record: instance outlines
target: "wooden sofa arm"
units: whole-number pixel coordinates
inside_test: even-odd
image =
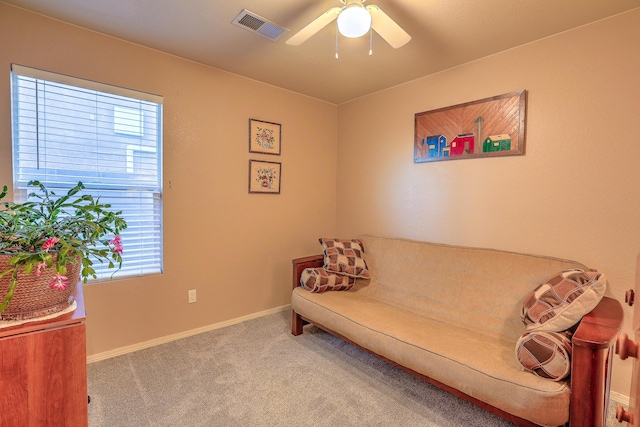
[[[588,314],[584,316],[572,339],[571,395],[570,412],[570,426],[585,426],[604,427],[606,423],[611,378],[612,358],[616,339],[620,331],[623,320],[623,313],[621,304],[615,299],[604,297],[596,307]]]
[[[293,266],[292,283],[292,290],[301,285],[300,284],[300,279],[302,271],[307,268],[311,268],[322,267],[324,263],[323,255],[319,254],[316,255],[294,259],[292,261]]]
[[[292,261],[293,266],[292,283],[292,290],[300,286],[300,279],[302,271],[307,268],[323,267],[324,263],[324,259],[322,254],[294,259]],[[303,333],[303,327],[306,321],[292,309],[292,334],[296,336]]]

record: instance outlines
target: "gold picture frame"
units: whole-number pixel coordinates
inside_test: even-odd
[[[281,124],[254,119],[249,119],[249,152],[274,155],[281,155]]]
[[[249,193],[280,194],[281,184],[281,171],[282,165],[278,162],[274,162],[250,159],[249,162],[249,182],[248,189]]]

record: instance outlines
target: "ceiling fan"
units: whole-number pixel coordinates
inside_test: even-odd
[[[394,48],[399,48],[412,39],[402,28],[377,6],[373,5],[364,6],[363,3],[367,0],[339,0],[343,3],[343,7],[334,7],[325,12],[286,41],[287,44],[295,46],[300,45],[330,23],[337,19],[337,29],[343,36],[353,38],[360,37],[373,29],[377,33]]]

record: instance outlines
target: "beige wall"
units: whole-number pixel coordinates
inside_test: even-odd
[[[492,56],[338,106],[338,235],[348,236],[364,233],[405,237],[454,244],[488,247],[548,255],[578,260],[605,273],[609,279],[609,294],[623,302],[625,290],[634,286],[635,260],[640,248],[640,140],[638,133],[640,110],[640,9]],[[522,156],[413,164],[414,114],[509,92],[521,89],[528,90],[526,141],[526,155]],[[629,393],[630,362],[616,360],[613,390],[625,395]],[[628,331],[631,310],[626,310]]]
[[[635,188],[640,180],[640,142],[635,128],[640,114],[640,9],[341,105],[335,106],[35,15],[0,3],[0,68],[6,75],[0,82],[0,184],[11,182],[9,66],[12,62],[163,95],[165,99],[164,168],[165,202],[164,217],[165,275],[86,286],[89,355],[243,316],[289,303],[290,259],[317,252],[317,236],[371,233],[543,254],[579,260],[609,275],[609,294],[622,301],[624,291],[634,285],[635,258],[640,249],[640,196]],[[526,152],[524,156],[413,164],[413,122],[415,113],[518,90],[528,90]],[[247,122],[250,117],[283,123],[283,192],[280,196],[246,194],[248,158],[247,145]],[[613,390],[628,395],[630,363],[615,361]],[[187,289],[198,289],[198,303],[187,305]],[[308,159],[314,159],[313,168],[324,173],[309,173]],[[337,172],[339,186],[336,194],[333,170]],[[312,193],[314,203],[300,203]]]
[[[335,184],[337,125],[336,106],[53,20],[0,3],[0,183],[11,186],[10,63],[15,63],[157,94],[164,95],[164,275],[87,285],[84,289],[88,314],[88,351],[91,355],[290,304],[291,258],[318,252],[317,236],[334,234],[335,228]],[[282,123],[282,156],[255,155],[248,152],[248,121],[249,117]],[[282,195],[247,194],[249,158],[282,161]],[[187,304],[188,289],[197,289],[198,303]],[[323,170],[323,174],[309,172],[311,159],[315,170]],[[303,203],[312,194],[313,201]]]

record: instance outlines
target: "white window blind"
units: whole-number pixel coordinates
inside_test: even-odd
[[[105,203],[111,203],[113,211],[121,211],[129,227],[121,232],[124,248],[122,269],[113,276],[118,277],[162,273],[162,97],[12,64],[12,117],[14,185],[16,199],[24,201],[33,187],[26,189],[29,180],[39,180],[55,193],[63,195],[80,181],[86,186],[85,190]],[[110,277],[114,270],[107,270],[107,265],[96,262],[94,266],[99,278]]]

